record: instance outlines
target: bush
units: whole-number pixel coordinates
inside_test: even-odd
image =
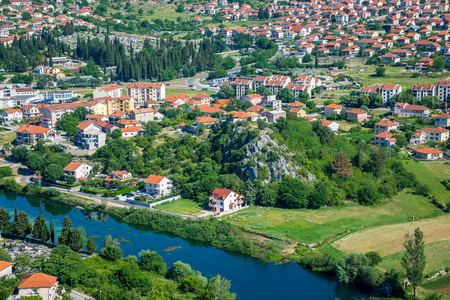
[[[120,248],[120,247],[112,245],[106,245],[106,246],[102,248],[100,252],[100,256],[105,259],[111,261],[116,261],[122,258],[123,254],[123,252]]]
[[[6,166],[4,167],[0,167],[0,178],[11,176],[13,176],[12,169],[10,167]]]
[[[76,182],[76,178],[74,176],[71,176],[67,177],[67,183],[68,185],[72,185]]]
[[[44,197],[50,199],[55,199],[60,197],[61,193],[60,191],[53,188],[49,188],[44,191]]]
[[[10,179],[6,179],[4,183],[4,188],[9,191],[15,191],[18,186],[18,184],[14,178]]]
[[[41,188],[38,186],[32,183],[28,183],[23,189],[23,193],[24,192],[28,195],[39,195],[41,192]]]
[[[419,184],[416,188],[415,193],[419,195],[428,196],[430,195],[431,191],[430,187],[428,185],[424,184]]]
[[[372,266],[376,266],[380,263],[382,262],[382,257],[377,253],[379,252],[371,251],[365,254],[368,259],[369,259],[371,267]]]

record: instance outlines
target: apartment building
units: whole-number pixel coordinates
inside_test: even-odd
[[[166,98],[165,85],[162,83],[129,83],[126,88],[127,88],[127,96],[133,97],[137,103],[140,103],[149,100],[156,101],[160,101]]]

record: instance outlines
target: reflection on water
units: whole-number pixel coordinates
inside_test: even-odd
[[[36,197],[25,198],[12,193],[0,194],[0,207],[5,207],[12,215],[16,204],[19,211],[23,210],[27,212],[31,220],[37,218],[41,206],[47,222],[51,213],[54,222],[56,235],[60,235],[61,225],[65,215],[69,215],[74,227],[85,227],[87,237],[91,235],[100,249],[105,236],[110,235],[121,240],[120,245],[125,255],[137,255],[142,250],[155,250],[165,259],[169,266],[179,260],[190,264],[192,268],[201,272],[205,276],[211,277],[220,274],[230,280],[232,284],[232,290],[237,293],[239,299],[333,299],[337,298],[348,299],[370,295],[365,292],[345,285],[339,285],[326,275],[312,272],[305,270],[293,263],[287,263],[283,264],[268,262],[239,253],[229,253],[215,248],[205,243],[182,239],[173,235],[156,232],[142,226],[132,226],[125,224],[118,219],[108,215],[69,207],[63,204]],[[167,249],[177,249],[174,251],[163,251]]]

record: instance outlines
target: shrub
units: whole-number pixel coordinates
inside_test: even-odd
[[[68,185],[72,185],[76,182],[76,178],[74,176],[71,176],[67,177],[67,183]]]
[[[11,176],[13,176],[12,169],[10,167],[6,166],[4,167],[0,167],[0,178]]]
[[[24,192],[28,195],[36,195],[40,194],[41,190],[42,189],[38,186],[32,183],[28,183],[23,189],[23,193]]]
[[[100,256],[105,259],[111,261],[116,261],[122,258],[123,254],[123,252],[120,248],[120,247],[112,245],[106,245],[106,246],[102,248],[100,252]]]
[[[60,197],[61,193],[60,191],[53,188],[49,188],[44,191],[44,197],[47,198],[51,199],[55,199]]]
[[[18,186],[18,184],[14,178],[10,179],[6,179],[4,183],[4,188],[9,191],[14,191]]]
[[[415,193],[419,195],[428,196],[430,195],[431,191],[430,187],[428,185],[424,184],[419,184],[416,188]]]

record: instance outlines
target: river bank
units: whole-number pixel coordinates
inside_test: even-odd
[[[127,224],[121,219],[103,212],[78,208],[74,205],[70,206],[59,201],[27,196],[27,198],[12,193],[0,194],[0,205],[13,212],[15,204],[21,210],[27,211],[31,220],[37,217],[41,206],[45,216],[49,218],[48,214],[52,214],[57,236],[61,230],[60,225],[66,215],[70,217],[75,227],[85,227],[87,237],[92,237],[99,246],[106,235],[111,235],[115,238],[123,238],[120,245],[126,255],[136,255],[142,250],[148,249],[157,251],[164,259],[170,265],[179,260],[189,264],[195,269],[201,271],[204,276],[211,277],[219,274],[232,281],[232,291],[238,293],[238,299],[276,299],[283,295],[283,299],[298,299],[299,295],[307,299],[348,299],[373,295],[352,286],[337,284],[331,277],[303,269],[294,263],[285,263],[269,262],[240,253],[223,251],[213,247],[208,243],[191,240],[186,240],[173,235],[151,230],[147,227]],[[171,251],[164,251],[164,249],[174,249]]]

